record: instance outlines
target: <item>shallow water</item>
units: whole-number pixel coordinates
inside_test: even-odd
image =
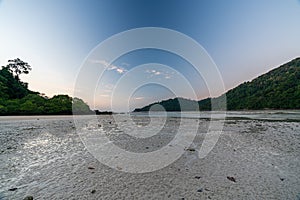
[[[195,113],[182,113],[185,120],[173,116],[167,119],[162,130],[156,135],[146,138],[136,139],[123,133],[126,128],[130,130],[127,122],[130,116],[121,114],[123,122],[117,125],[112,116],[98,116],[98,127],[90,123],[91,116],[82,116],[81,120],[88,130],[96,130],[108,136],[110,140],[123,149],[134,152],[145,153],[158,150],[169,143],[177,133],[179,123],[189,124],[193,120],[198,120],[199,128],[193,143],[190,147],[196,151],[187,151],[177,160],[171,164],[157,171],[139,174],[126,173],[119,169],[113,169],[99,162],[89,153],[78,135],[72,116],[41,116],[19,117],[0,117],[0,199],[21,199],[28,195],[32,196],[36,199],[177,199],[183,198],[188,199],[296,199],[300,192],[300,123],[296,121],[290,121],[285,119],[298,119],[299,111],[263,111],[259,112],[230,112],[229,116],[235,116],[225,121],[222,135],[217,144],[207,157],[199,159],[197,155],[210,122],[205,119],[195,119]],[[144,127],[150,123],[149,118],[140,114],[136,116],[131,116],[142,134]],[[230,181],[227,176],[234,177],[236,182]],[[274,121],[262,120],[271,118],[278,120]],[[159,119],[164,120],[158,115],[154,115]],[[154,121],[158,126],[160,120]],[[211,113],[201,113],[209,116]]]
[[[231,119],[248,119],[265,120],[288,121],[300,121],[300,110],[264,110],[260,111],[228,111],[224,112],[218,111],[212,112],[208,111],[194,112],[167,112],[167,114],[164,112],[151,112],[150,115],[153,117],[162,117],[166,115],[169,117],[174,117],[179,118],[177,117],[188,118],[195,118],[206,119],[210,118],[215,119],[222,119],[225,117]],[[144,112],[139,112],[135,113],[131,113],[131,115],[136,116],[149,116],[149,114],[150,113]]]

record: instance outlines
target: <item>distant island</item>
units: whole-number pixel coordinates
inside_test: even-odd
[[[60,115],[83,114],[93,114],[94,112],[90,110],[89,106],[81,99],[75,97],[73,98],[67,95],[56,95],[51,98],[49,98],[39,92],[35,92],[28,89],[28,84],[20,80],[19,75],[22,74],[28,74],[32,67],[27,63],[18,58],[13,60],[8,60],[9,64],[1,67],[0,74],[0,115]]]
[[[258,77],[251,81],[245,82],[234,88],[217,98],[208,98],[198,101],[181,98],[175,98],[153,103],[141,108],[134,109],[134,112],[148,112],[152,106],[158,104],[164,107],[165,111],[193,111],[195,107],[195,103],[199,108],[199,110],[211,110],[211,100],[217,102],[222,100],[226,94],[227,102],[227,110],[251,110],[274,109],[300,109],[300,57],[293,60]],[[180,105],[184,105],[181,108]]]
[[[95,114],[98,115],[110,115],[115,114],[111,111],[103,111],[95,110]]]

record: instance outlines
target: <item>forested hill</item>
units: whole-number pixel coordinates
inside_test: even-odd
[[[163,101],[150,104],[142,108],[138,108],[134,110],[134,112],[149,111],[149,110],[156,111],[164,111],[162,110],[171,111],[182,111],[180,110],[189,111],[193,111],[197,110],[198,101],[197,103],[197,101],[181,98],[175,98],[173,99],[163,100]],[[158,104],[162,106],[162,107],[154,105]]]
[[[222,99],[222,96],[226,95],[227,101],[227,110],[248,110],[271,109],[300,109],[300,57],[293,60],[258,77],[251,81],[243,83],[219,97],[215,99],[217,101]],[[163,105],[167,111],[186,111],[186,109],[180,108],[178,98],[175,98],[160,102],[154,103],[139,109],[135,109],[135,112],[144,111],[149,111],[150,107],[155,104]],[[198,103],[200,110],[211,110],[211,98],[202,100],[198,101]],[[186,100],[185,104],[189,103],[194,104],[196,101]]]
[[[228,109],[262,109],[266,108],[275,109],[300,109],[300,58],[297,58],[267,73],[262,75],[255,79],[250,82],[246,82],[231,90],[226,93]]]
[[[18,75],[24,74],[28,74],[31,68],[28,64],[19,59],[9,60],[9,64],[7,66],[3,66],[0,71],[0,115],[45,115],[49,114],[53,115],[62,114],[72,114],[74,110],[76,114],[88,114],[92,113],[88,105],[78,98],[73,98],[66,95],[57,95],[51,98],[49,98],[37,92],[30,91],[28,88],[28,84],[21,81]]]

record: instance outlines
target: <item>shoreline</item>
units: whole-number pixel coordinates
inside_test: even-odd
[[[181,112],[151,112],[151,117],[166,117],[161,114],[167,113],[167,117],[172,118],[186,118],[204,120],[250,120],[282,122],[300,122],[300,110],[258,110],[256,111],[205,111],[195,112],[191,111]],[[94,114],[78,115],[14,115],[0,116],[0,121],[14,120],[45,119],[57,119],[78,118],[99,117],[106,116],[125,115],[139,117],[149,117],[149,112],[132,112],[130,113],[122,113],[102,114],[98,115]]]

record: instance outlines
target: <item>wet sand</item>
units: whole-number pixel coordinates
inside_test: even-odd
[[[7,117],[0,117],[0,199],[22,199],[27,196],[31,196],[35,199],[300,199],[300,122],[229,119],[225,122],[225,126],[217,144],[209,155],[203,159],[197,158],[198,148],[202,142],[209,122],[204,119],[188,119],[200,121],[200,128],[194,142],[177,161],[162,169],[153,172],[138,174],[127,173],[110,168],[99,162],[88,152],[78,136],[72,117],[38,117],[34,116],[21,118]],[[111,116],[101,116],[99,120],[102,130],[110,134],[110,139],[124,149],[140,152],[154,151],[166,145],[176,133],[176,125],[180,119],[170,118],[159,136],[134,144],[134,141],[126,140],[126,136],[115,132],[116,130]],[[139,124],[148,123],[146,117],[138,117],[134,120]]]

